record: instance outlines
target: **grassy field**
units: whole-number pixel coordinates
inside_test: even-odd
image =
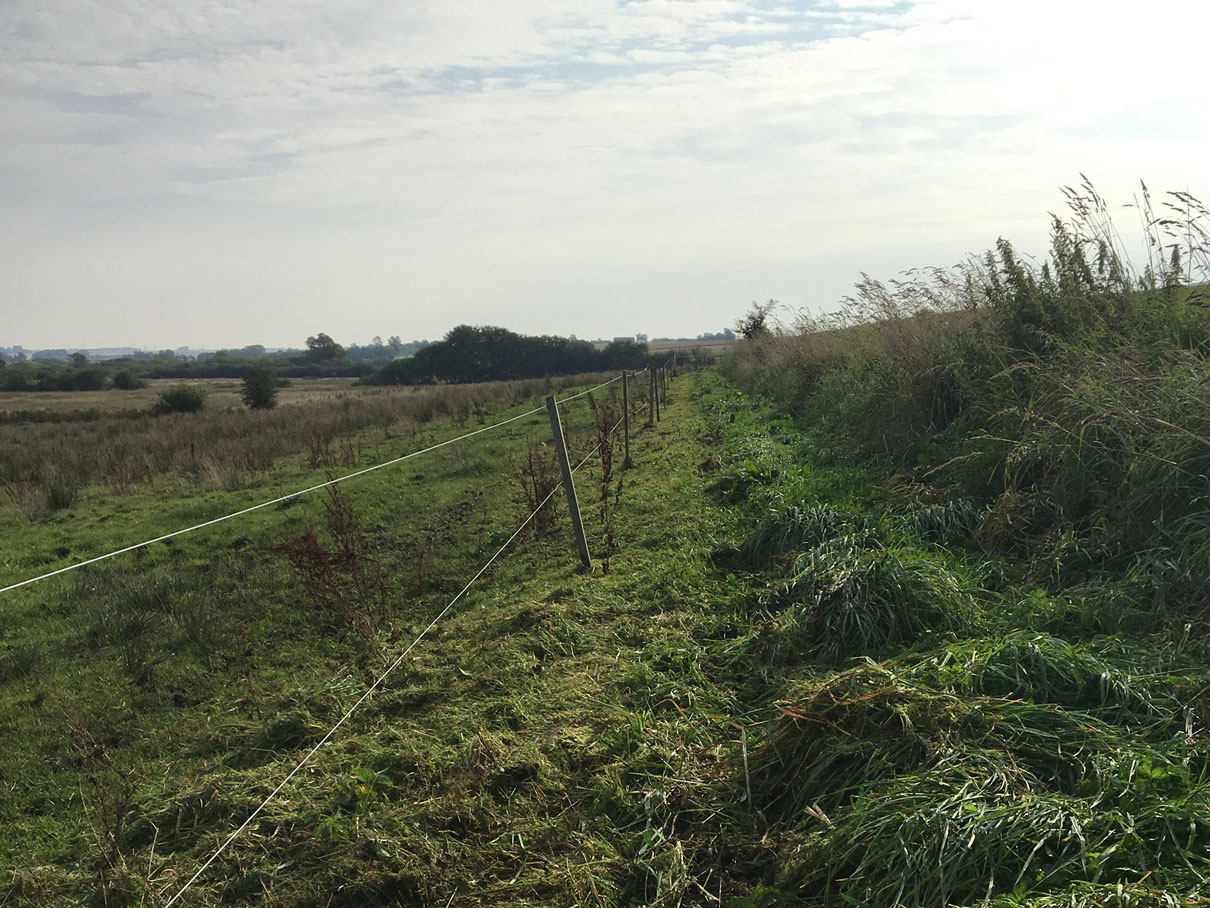
[[[92,568],[6,594],[1,669],[4,723],[17,743],[0,769],[9,800],[4,819],[7,898],[15,903],[157,903],[240,812],[386,658],[450,597],[529,511],[526,489],[549,487],[556,473],[547,448],[537,446],[548,434],[544,413],[398,468],[357,480],[336,496],[299,500]],[[82,487],[72,507],[31,518],[13,506],[3,512],[3,583],[203,519],[330,476],[333,464],[311,464],[306,454],[279,459],[250,487],[199,493],[195,476],[157,478],[116,496],[103,485]],[[475,596],[515,599],[521,579],[543,574],[543,591],[528,590],[489,621],[494,629],[568,585],[579,585],[564,520],[543,520],[494,573],[502,579]],[[371,714],[370,729],[388,713],[413,714],[437,734],[443,722],[437,689],[464,685],[491,632],[479,627],[471,652],[461,643],[419,652]],[[337,471],[379,461],[474,427],[456,415],[353,433],[347,444],[356,457]],[[329,810],[332,796],[347,802],[367,771],[341,762],[330,782],[339,786],[305,811],[316,819]],[[592,415],[582,398],[565,415],[573,452],[582,453],[596,443]],[[508,646],[485,669],[535,680],[543,662]],[[263,870],[233,887],[220,864],[218,884],[203,882],[198,899],[257,891]],[[285,886],[282,903],[302,904],[325,887],[338,862],[315,879]],[[307,836],[339,850],[346,812],[342,807]],[[460,719],[462,744],[480,746],[482,702]],[[593,479],[580,489],[589,515],[595,513]],[[430,662],[446,666],[429,681],[412,690]],[[656,433],[635,451],[662,454]],[[593,535],[598,560],[609,553],[599,528]],[[451,752],[440,746],[427,759],[436,769]],[[405,881],[383,884],[405,894],[420,884]],[[611,510],[631,497],[613,485]],[[462,754],[446,767],[453,778],[464,769]],[[449,658],[469,665],[448,676]],[[348,903],[374,903],[370,896],[347,895]],[[440,841],[447,831],[436,825],[427,833]],[[426,887],[443,878],[429,872]],[[369,894],[377,882],[358,883]]]
[[[676,379],[660,425],[636,429],[631,470],[590,459],[577,479],[597,569],[579,571],[561,506],[520,539],[177,904],[596,906],[1161,906],[1202,904],[1210,829],[1203,712],[1210,680],[1201,644],[1163,602],[1140,601],[1126,581],[1058,589],[1038,584],[1027,564],[979,550],[976,512],[934,488],[818,461],[811,433],[706,371]],[[0,758],[1,904],[164,905],[529,513],[533,487],[553,482],[541,416],[344,485],[340,495],[305,499],[6,596],[0,672],[0,721],[11,734]],[[29,523],[43,553],[57,540],[83,554],[128,538],[127,527],[156,530],[251,501],[257,488],[186,498],[147,488],[128,513],[95,514],[101,501]],[[566,412],[573,447],[583,454],[598,442],[583,398]],[[9,579],[36,566],[15,533],[3,533]],[[366,460],[400,454],[404,437],[363,432]],[[277,465],[285,486],[325,475],[296,455]],[[436,418],[408,446],[459,433],[457,420]]]
[[[0,392],[0,421],[27,421],[31,418],[54,419],[61,416],[77,416],[82,413],[101,415],[148,411],[157,403],[160,394],[164,389],[183,384],[204,388],[207,394],[208,406],[213,409],[243,408],[240,392],[241,379],[197,379],[191,380],[151,379],[146,387],[133,390],[78,391]],[[287,405],[326,400],[345,394],[358,393],[352,378],[311,378],[293,380],[278,392],[278,405]]]
[[[735,342],[726,340],[706,340],[700,341],[693,340],[689,341],[653,341],[649,343],[649,348],[652,353],[665,353],[671,351],[687,351],[697,349],[713,355],[725,355],[731,350]]]
[[[197,491],[234,491],[273,485],[281,457],[301,453],[310,469],[363,464],[369,429],[375,429],[381,441],[423,435],[432,421],[448,416],[461,426],[482,425],[487,413],[593,376],[581,378],[403,388],[357,388],[337,390],[324,381],[311,388],[300,384],[294,404],[256,411],[210,404],[202,413],[153,415],[145,406],[116,413],[68,405],[56,410],[17,413],[9,428],[0,432],[0,482],[9,501],[29,520],[71,510],[83,494],[128,501],[146,487],[169,486],[160,497],[188,496]],[[99,392],[121,398],[124,392]]]

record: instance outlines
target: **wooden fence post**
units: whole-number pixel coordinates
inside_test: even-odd
[[[546,398],[546,404],[551,425],[553,439],[560,463],[564,490],[567,498],[573,530],[580,559],[584,567],[590,570],[592,566],[573,480],[572,471],[555,397],[551,395]]]
[[[647,426],[650,428],[654,426],[656,399],[656,393],[654,357],[650,357],[648,366],[649,382],[648,411]]]
[[[654,387],[655,391],[654,398],[655,414],[655,418],[657,422],[661,421],[662,416],[661,407],[661,393],[662,373],[660,367],[655,370],[655,383]]]
[[[630,468],[632,464],[630,453],[630,412],[628,394],[628,371],[624,370],[622,374],[623,390],[623,416],[624,438],[624,455],[623,468]]]

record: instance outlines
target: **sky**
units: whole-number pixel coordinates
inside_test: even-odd
[[[458,323],[501,325],[526,334],[691,336],[732,326],[754,300],[778,299],[788,311],[832,311],[864,271],[884,280],[916,266],[951,265],[1007,236],[1025,252],[1045,253],[1050,212],[1063,212],[1061,188],[1087,174],[1115,207],[1129,202],[1142,178],[1152,188],[1206,193],[1210,126],[1202,91],[1210,5],[1178,0],[1115,4],[1077,0],[632,0],[5,0],[0,6],[0,346],[55,347],[297,346],[320,330],[345,343],[365,343],[375,335],[435,339]],[[1128,229],[1138,218],[1124,209],[1118,221]]]

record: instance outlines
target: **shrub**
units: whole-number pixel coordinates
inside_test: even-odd
[[[309,525],[301,535],[289,534],[276,549],[286,557],[301,582],[307,597],[319,611],[339,618],[350,631],[364,638],[371,637],[386,624],[390,616],[389,590],[382,566],[372,545],[366,536],[357,513],[337,486],[329,486],[324,503],[326,523],[330,540],[326,545]]]
[[[69,509],[75,505],[78,499],[79,485],[78,478],[56,467],[42,468],[39,474],[27,482],[10,483],[5,487],[8,496],[29,521],[37,521],[56,511]]]
[[[135,375],[126,368],[115,373],[112,380],[113,388],[120,390],[135,390],[147,387],[147,382],[143,379]]]
[[[180,384],[164,390],[160,394],[159,400],[154,409],[159,414],[181,412],[189,413],[201,411],[205,404],[206,393],[204,389],[184,384]]]
[[[73,391],[97,391],[105,388],[107,377],[105,371],[99,367],[94,367],[76,370],[70,373],[68,380],[69,389]]]
[[[271,368],[263,366],[250,366],[245,371],[242,382],[241,391],[241,397],[244,403],[251,409],[269,409],[275,407],[277,394],[276,379],[274,372]]]
[[[79,489],[75,481],[56,470],[43,484],[43,488],[47,507],[49,511],[67,510],[77,503]]]
[[[540,446],[531,442],[524,459],[515,470],[526,514],[535,514],[527,528],[535,537],[544,537],[554,530],[559,512],[557,508],[544,508],[540,507],[560,482],[560,476],[557,455],[549,446]]]

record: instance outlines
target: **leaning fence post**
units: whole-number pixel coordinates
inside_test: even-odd
[[[622,374],[623,392],[623,416],[624,438],[624,455],[623,468],[629,468],[632,464],[630,453],[630,411],[628,397],[628,373],[625,369]]]
[[[656,405],[654,357],[650,357],[648,366],[649,384],[647,427],[654,427],[655,411]]]
[[[551,395],[546,398],[546,404],[551,425],[553,439],[560,463],[564,488],[568,503],[573,530],[580,559],[585,569],[591,569],[591,561],[573,480],[572,471],[555,397]]]
[[[654,397],[654,402],[655,418],[658,423],[662,417],[661,406],[661,390],[662,374],[658,367],[655,372]]]

